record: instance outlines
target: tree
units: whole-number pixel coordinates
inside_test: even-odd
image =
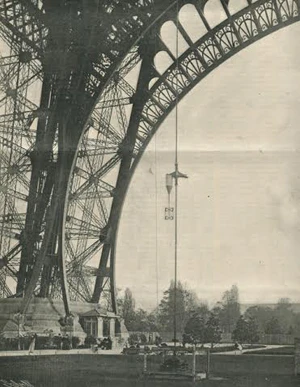
[[[211,348],[213,348],[213,345],[220,342],[221,340],[221,330],[219,325],[219,321],[216,316],[212,313],[211,312],[210,316],[205,325],[204,338],[204,342],[209,343],[211,344]]]
[[[283,297],[279,299],[277,305],[277,306],[281,307],[279,306],[283,306],[286,310],[287,309],[291,308],[291,303],[289,298]]]
[[[236,285],[232,285],[231,289],[226,291],[223,293],[222,302],[223,306],[229,304],[238,304],[239,302],[239,293],[238,288]]]
[[[195,344],[200,343],[204,343],[205,339],[205,322],[202,316],[197,313],[194,313],[188,320],[184,329],[183,342],[186,343],[193,343]]]
[[[258,330],[261,332],[265,332],[267,322],[274,316],[274,310],[269,307],[267,307],[259,305],[255,305],[248,308],[244,314],[245,319],[248,320],[252,318],[255,320],[258,326]]]
[[[293,324],[294,330],[293,334],[297,336],[300,336],[300,313],[295,313],[294,316]]]
[[[158,318],[161,330],[166,331],[173,331],[174,325],[174,318],[175,310],[174,306],[175,298],[175,289],[174,282],[172,281],[169,288],[164,292],[164,296],[159,305],[159,313]],[[179,281],[176,288],[176,312],[177,322],[180,324],[177,327],[179,331],[181,326],[184,318],[185,311],[184,292],[182,285]]]
[[[266,325],[265,332],[267,334],[281,334],[282,332],[282,328],[279,321],[276,317],[273,316],[267,323]]]
[[[210,312],[207,304],[203,303],[202,303],[196,307],[193,311],[194,312],[205,321],[205,324],[209,318],[211,314],[211,312]]]
[[[157,332],[158,330],[158,323],[157,318],[158,320],[157,311],[158,310],[151,311],[153,312],[148,313],[147,318],[147,330],[150,332]]]
[[[231,333],[235,326],[240,316],[240,312],[239,293],[237,286],[233,285],[230,290],[225,291],[223,295],[221,304],[221,308],[219,312],[220,326],[221,324],[222,330],[226,333]]]
[[[198,300],[194,293],[184,287],[179,280],[176,287],[176,319],[177,331],[182,334],[184,330],[186,324],[189,319],[198,307]],[[170,287],[164,292],[164,296],[159,305],[158,312],[158,318],[159,330],[164,331],[173,331],[174,327],[174,316],[175,312],[174,308],[175,294],[175,286],[174,281],[171,281]]]
[[[243,343],[247,342],[248,337],[248,333],[247,331],[248,329],[247,322],[242,315],[241,315],[236,324],[236,326],[232,333],[233,337],[233,339],[239,342]]]
[[[282,298],[280,299],[279,299],[274,311],[274,317],[277,318],[281,327],[281,333],[288,333],[290,327],[294,324],[295,314],[292,309],[292,306],[289,299],[287,298]]]
[[[122,304],[122,311],[121,313],[124,320],[124,323],[126,327],[129,331],[133,331],[134,330],[135,320],[135,301],[132,294],[131,290],[128,288],[126,288]]]
[[[206,308],[208,311],[208,307],[206,303],[199,300],[199,299],[196,293],[192,290],[187,289],[187,287],[184,287],[185,297],[185,306],[186,310],[188,313],[196,310],[199,308]]]
[[[239,291],[237,286],[233,285],[230,289],[225,291],[222,297],[222,301],[217,303],[213,310],[212,310],[215,315],[219,319],[222,332],[228,333],[232,333],[233,330],[241,314],[240,310],[239,295]]]
[[[217,302],[217,303],[211,310],[211,314],[212,312],[214,316],[219,320],[220,324],[220,327],[222,331],[223,324],[221,322],[223,310],[223,306],[221,302]]]
[[[145,332],[149,331],[149,327],[148,314],[146,311],[140,308],[134,313],[134,321],[132,325],[132,330],[134,331]]]
[[[123,297],[117,297],[118,311],[119,315],[124,319],[124,323],[128,331],[135,332],[145,332],[156,331],[158,330],[157,315],[157,310],[150,313],[141,308],[135,310],[135,301],[132,294],[131,290],[128,288],[126,288]]]
[[[248,332],[247,342],[251,344],[258,343],[259,339],[259,330],[258,325],[255,320],[254,318],[250,318],[247,322],[247,334]]]
[[[253,317],[256,321],[258,325],[260,331],[271,334],[283,334],[281,333],[294,334],[290,332],[297,332],[297,320],[296,313],[292,310],[292,306],[288,298],[281,298],[278,302],[274,308],[267,307],[258,305],[248,308],[244,315],[246,319]]]
[[[259,340],[259,335],[258,326],[255,320],[256,319],[251,318],[247,320],[242,316],[240,316],[240,317],[233,332],[233,339],[242,343],[248,343],[253,344],[258,342]]]

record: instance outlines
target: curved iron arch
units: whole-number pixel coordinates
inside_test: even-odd
[[[180,6],[190,3],[196,5],[200,16],[208,32],[195,43],[191,41],[186,37],[189,47],[177,60],[159,37],[159,29],[165,21],[176,19],[177,15],[172,7],[153,27],[142,40],[137,42],[142,60],[142,69],[137,88],[143,98],[139,101],[136,95],[132,94],[134,113],[131,117],[125,136],[121,142],[117,141],[117,148],[110,162],[121,160],[121,164],[116,186],[111,193],[113,198],[108,222],[102,236],[104,246],[100,260],[92,301],[98,302],[103,289],[104,279],[109,279],[112,309],[116,311],[114,275],[115,251],[118,225],[126,193],[135,169],[147,145],[158,128],[175,106],[176,96],[181,100],[203,78],[222,63],[242,49],[259,39],[299,19],[299,6],[296,0],[260,0],[254,3],[249,0],[249,5],[235,15],[231,15],[225,2],[220,0],[228,19],[211,29],[203,13],[203,2],[194,0],[190,1],[180,0]],[[166,51],[174,61],[163,75],[159,75],[153,64],[155,54],[160,50]],[[65,226],[66,218],[60,225],[61,237],[65,237]],[[67,274],[65,269],[63,275],[65,284],[67,284]],[[73,174],[67,176],[71,179],[75,171],[76,165],[69,173]],[[147,47],[152,33],[155,40]],[[69,199],[65,197],[64,207],[68,205]],[[62,255],[63,265],[67,263],[64,257],[65,251]],[[155,81],[151,88],[148,87],[150,81]],[[81,231],[85,222],[81,222]],[[169,4],[177,4],[174,0]],[[65,244],[61,241],[60,246]],[[111,77],[111,72],[107,79]]]
[[[99,52],[100,57],[91,62],[93,68],[85,68],[86,74],[89,78],[86,82],[85,87],[86,93],[80,93],[83,95],[84,113],[78,125],[77,132],[77,139],[73,140],[62,138],[59,142],[63,149],[71,150],[70,157],[62,157],[60,161],[58,179],[62,183],[56,185],[65,187],[57,189],[57,198],[50,201],[54,203],[51,213],[59,213],[61,219],[61,206],[57,202],[67,203],[69,180],[73,171],[72,157],[75,158],[80,143],[81,131],[85,131],[86,123],[96,101],[102,93],[105,86],[109,83],[120,63],[146,32],[176,4],[176,0],[168,0],[162,3],[154,0],[133,0],[127,4],[116,2],[107,6],[111,9],[108,13],[121,11],[122,17],[119,21],[118,17],[108,18],[103,17],[101,21],[109,28],[104,28],[104,38],[108,44],[105,50]],[[58,227],[54,225],[54,214],[44,219],[47,225],[44,238],[40,249],[40,253],[34,262],[32,272],[26,272],[26,261],[22,266],[26,273],[28,284],[24,283],[25,275],[20,272],[22,256],[19,260],[19,271],[15,277],[21,280],[17,284],[17,297],[25,292],[23,301],[22,310],[26,311],[30,299],[36,290],[39,277],[43,280],[44,286],[40,286],[40,296],[45,296],[49,290],[49,284],[56,286],[49,277],[52,271],[45,268],[44,261],[52,233],[58,236],[58,256],[61,252],[59,265],[62,272],[60,280],[61,289],[67,310],[68,299],[67,278],[65,267],[64,251],[63,247],[65,232],[65,218],[58,220]],[[30,48],[30,52],[34,52],[34,58],[46,63],[48,57],[53,59],[51,50],[39,59],[47,32],[47,26],[42,27],[43,33],[35,35],[28,41],[27,36],[24,32],[24,25],[18,21],[24,16],[25,8],[23,11],[8,19],[12,22],[4,24],[7,29],[1,30],[1,36],[5,38],[12,50],[18,52],[23,43]],[[17,255],[23,250],[20,242],[15,250],[15,248],[7,252],[9,257]],[[14,41],[12,33],[20,36],[20,41]],[[97,46],[98,50],[103,42],[97,38]],[[0,263],[7,267],[7,257]],[[18,4],[16,1],[12,6],[13,12]],[[31,19],[29,24],[35,25],[35,20]],[[42,218],[41,214],[37,214],[39,222]],[[81,81],[84,70],[79,74]],[[53,30],[57,26],[49,24]],[[115,22],[119,28],[114,27]],[[42,269],[44,273],[40,274]]]
[[[121,3],[112,4],[114,11],[120,8],[127,11],[125,15],[122,13],[126,24],[131,17],[131,24],[137,24],[133,34],[130,30],[120,28],[117,33],[110,31],[114,26],[110,25],[105,38],[109,40],[111,45],[111,52],[106,55],[106,52],[101,52],[103,61],[109,58],[109,69],[104,62],[104,68],[101,68],[102,63],[96,61],[93,65],[95,66],[89,74],[90,78],[86,85],[88,94],[90,93],[91,97],[89,101],[90,106],[87,106],[85,111],[86,117],[83,121],[80,129],[84,132],[88,118],[104,88],[109,82],[120,63],[126,56],[132,47],[147,31],[154,23],[158,20],[171,8],[176,4],[176,0],[169,0],[163,4],[155,3],[155,1],[147,0],[139,3],[139,0],[134,0],[131,5],[125,4],[125,9]],[[65,232],[65,217],[58,221],[59,225],[58,238],[59,252],[61,256],[60,263],[60,269],[62,273],[60,281],[64,301],[67,309],[68,299],[67,278],[63,248]],[[47,238],[43,239],[47,241],[43,244],[43,251],[35,262],[33,272],[25,292],[22,310],[25,311],[36,286],[38,278],[44,263],[45,253],[48,245]],[[70,159],[65,167],[60,168],[59,178],[64,184],[63,185],[69,186],[69,182],[74,168],[74,162],[70,166]],[[68,188],[61,189],[61,203],[68,203]],[[76,144],[72,144],[72,150],[75,159],[78,150],[82,133]],[[48,220],[49,226],[47,230],[48,239],[55,225]],[[53,212],[57,212],[58,205],[56,200]],[[68,141],[64,141],[63,148],[68,148]],[[112,56],[117,56],[113,62],[108,54]],[[141,21],[139,17],[144,13],[145,18]],[[110,39],[110,33],[114,33],[114,38]],[[68,170],[68,175],[62,171],[65,169]],[[124,24],[122,18],[120,25]],[[33,51],[37,48],[33,45]],[[65,211],[63,205],[63,214]],[[138,12],[137,16],[134,12]]]
[[[114,268],[118,227],[125,199],[131,180],[147,146],[158,129],[168,115],[176,105],[176,97],[174,91],[179,84],[180,88],[177,100],[179,101],[213,70],[240,51],[266,36],[295,22],[299,21],[299,2],[293,1],[292,11],[287,0],[259,0],[233,15],[212,29],[186,50],[178,59],[178,66],[176,60],[153,85],[149,91],[150,96],[144,106],[139,125],[135,147],[136,152],[126,184],[119,209],[114,238],[111,245],[111,254],[110,261],[113,268],[111,280],[114,294]],[[214,46],[214,56],[208,57],[203,54],[203,50],[209,46]],[[232,45],[221,40],[228,33],[233,37],[231,41]],[[251,31],[243,28],[248,19],[255,29]],[[116,312],[115,297],[113,293],[113,308]],[[191,65],[191,61],[195,61],[197,66]],[[274,16],[270,19],[267,13]],[[175,78],[181,82],[174,82]]]
[[[111,1],[111,4],[128,7],[126,23],[132,19],[133,27],[124,30],[121,21],[116,42],[105,48],[112,51],[113,59],[108,67],[103,55],[92,69],[85,69],[88,78],[84,84],[88,97],[82,117],[79,115],[78,133],[85,130],[86,122],[90,115],[99,96],[104,107],[106,102],[105,93],[110,86],[109,81],[122,74],[123,62],[118,66],[122,60],[126,61],[126,55],[132,54],[131,49],[138,49],[133,55],[134,59],[141,58],[142,68],[137,88],[129,92],[133,111],[128,126],[124,127],[124,137],[117,138],[111,149],[113,156],[104,167],[110,171],[116,161],[121,161],[116,185],[112,186],[100,181],[99,185],[111,198],[112,203],[108,221],[98,238],[104,247],[100,260],[99,269],[91,268],[96,279],[93,297],[87,300],[98,302],[103,289],[104,279],[109,279],[112,309],[116,310],[114,287],[114,270],[117,230],[126,193],[136,167],[153,135],[174,107],[176,99],[181,99],[208,74],[226,60],[257,40],[279,29],[299,20],[299,0],[247,0],[248,5],[232,16],[226,0],[218,0],[228,18],[212,29],[205,16],[205,6],[208,0],[143,0],[131,0],[128,4]],[[177,12],[186,4],[194,5],[208,32],[194,44],[188,34],[184,35],[184,30],[179,22],[179,31],[188,44],[188,48],[177,60],[160,36],[160,29],[165,21],[174,21],[177,17]],[[32,36],[32,42],[25,41],[27,36],[22,35],[26,23],[18,21],[22,19],[23,11],[11,18],[7,26],[9,32],[0,31],[10,43],[17,46],[12,48],[17,54],[19,47],[17,38],[14,42],[12,36],[16,33],[21,38],[20,43],[31,48],[32,58],[37,62],[39,47],[43,49],[44,33]],[[163,74],[159,74],[154,65],[155,56],[159,50],[165,51],[174,63]],[[68,291],[63,287],[68,287],[68,275],[65,269],[59,286],[55,289],[57,277],[56,273],[48,282],[39,296],[49,295],[49,284],[58,292]],[[34,276],[28,272],[28,280],[32,283],[31,290],[25,292],[23,305],[25,310],[31,296],[36,290],[39,277],[38,269]],[[141,11],[141,5],[150,6],[155,13],[144,11],[149,23],[141,28],[134,28],[135,22],[139,25],[139,16],[133,12]],[[58,227],[49,227],[49,235],[54,231],[55,235],[64,238],[66,234],[66,219],[61,220],[61,215],[58,210],[60,217]],[[69,186],[58,191],[64,209],[72,202],[68,196]],[[65,185],[67,179],[71,180],[75,174],[76,166],[68,162],[68,169],[62,179]],[[63,250],[60,258],[64,269],[67,262],[64,241],[59,241],[59,250]],[[9,252],[9,258],[18,260],[22,241]],[[72,144],[74,157],[84,153],[74,139]],[[46,253],[46,246],[39,259],[42,266]],[[84,231],[85,223],[81,220],[81,224],[77,231]],[[71,264],[76,266],[80,257],[76,256]],[[22,217],[19,221],[20,231],[24,221]],[[37,214],[38,222],[43,220],[41,214]],[[89,254],[89,247],[85,245],[85,254]],[[96,53],[102,42],[97,41]],[[102,155],[109,150],[106,144]],[[99,229],[89,230],[96,235]],[[6,257],[0,264],[8,264]],[[91,193],[87,189],[82,197]],[[30,116],[26,125],[30,127]],[[49,203],[45,201],[44,211]],[[13,217],[6,220],[13,223]],[[149,82],[154,83],[149,89]],[[102,168],[102,161],[97,168]],[[63,150],[67,146],[63,142]],[[63,172],[63,164],[59,172]],[[97,177],[90,174],[91,179]],[[36,260],[32,264],[37,267]],[[72,280],[76,282],[76,274]],[[12,272],[15,277],[19,274]],[[34,19],[29,22],[35,24]],[[20,200],[25,200],[23,195]]]
[[[257,33],[251,38],[245,40],[235,32],[235,40],[232,46],[228,47],[227,51],[222,53],[219,45],[212,41],[218,35],[226,34],[226,29],[230,29],[228,19],[221,23],[187,49],[178,59],[178,71],[176,62],[173,63],[149,90],[151,96],[146,103],[142,114],[139,132],[140,139],[143,138],[143,142],[137,146],[137,154],[131,168],[132,172],[135,169],[146,148],[153,136],[165,119],[175,106],[176,100],[174,92],[176,85],[179,87],[178,101],[182,100],[185,95],[190,91],[204,78],[223,63],[242,50],[250,45],[272,33],[300,20],[298,12],[291,18],[284,20],[273,20],[274,24],[268,28],[259,30],[257,23]],[[214,46],[217,50],[217,54],[206,61],[206,67],[203,66],[205,59],[199,55],[199,50],[206,45]],[[233,22],[246,21],[242,19],[245,15],[249,15],[250,6],[233,16]],[[256,3],[257,8],[271,3],[275,3],[275,0],[270,1],[261,0]],[[143,120],[143,116],[147,123],[151,122],[152,126],[149,125],[146,131]],[[191,61],[197,62],[198,66],[198,75],[196,72],[195,64],[191,65]],[[191,74],[189,67],[193,67],[194,77],[186,76]],[[147,116],[147,110],[151,109],[152,113],[151,118]],[[160,103],[160,97],[165,101],[165,106]],[[250,20],[254,23],[254,19]],[[231,29],[230,33],[234,33]],[[177,80],[174,82],[175,76]],[[156,115],[154,118],[154,111]]]

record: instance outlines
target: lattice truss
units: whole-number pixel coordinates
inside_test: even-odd
[[[248,45],[278,29],[299,20],[299,2],[295,0],[259,0],[255,2],[242,0],[179,1],[179,8],[175,1],[105,1],[93,6],[82,0],[63,11],[66,2],[60,1],[59,15],[65,14],[64,22],[71,28],[64,31],[53,20],[58,11],[47,1],[1,1],[0,12],[1,55],[0,69],[0,297],[25,296],[26,292],[45,297],[61,297],[63,286],[66,300],[101,301],[115,311],[114,272],[116,232],[123,202],[133,173],[147,145],[160,125],[175,105],[176,98],[180,99],[209,73],[223,62]],[[178,35],[178,58],[175,47]],[[65,114],[59,114],[65,105]]]

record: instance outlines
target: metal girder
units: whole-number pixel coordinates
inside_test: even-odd
[[[21,247],[6,248],[4,257],[13,257],[11,262],[19,260],[19,274],[11,263],[5,269],[11,269],[11,276],[18,279],[17,294],[24,297],[21,311],[25,312],[32,296],[38,292],[43,297],[59,292],[64,300],[66,313],[69,313],[69,297],[97,302],[106,293],[111,308],[116,311],[114,286],[115,244],[122,207],[131,178],[145,148],[159,126],[180,99],[211,71],[240,50],[272,32],[299,19],[299,3],[295,0],[258,0],[232,16],[225,2],[220,3],[228,18],[212,29],[207,21],[203,1],[192,0],[195,8],[208,31],[194,43],[179,21],[179,32],[189,48],[177,59],[162,39],[159,32],[163,23],[169,20],[175,21],[177,16],[176,1],[151,1],[133,0],[129,2],[69,2],[68,6],[63,2],[43,1],[43,9],[40,1],[6,1],[2,3],[7,6],[6,11],[0,5],[0,25],[5,11],[8,16],[4,37],[11,42],[11,49],[14,53],[24,47],[39,54],[43,65],[43,84],[39,109],[25,98],[26,90],[18,80],[18,87],[3,88],[3,79],[0,83],[0,91],[7,94],[3,99],[11,108],[10,113],[0,114],[0,146],[7,151],[0,155],[6,187],[1,194],[5,196],[5,209],[0,214],[1,235],[7,233],[18,240]],[[155,67],[154,58],[159,50],[165,51],[173,62],[161,75]],[[126,76],[142,60],[136,87],[131,86]],[[98,254],[99,268],[87,266]],[[7,293],[5,278],[0,269],[2,289]],[[7,124],[13,129],[14,139],[8,135]],[[21,134],[27,145],[15,140]],[[26,206],[26,220],[19,207]],[[17,88],[19,106],[13,96]],[[23,11],[28,16],[19,22]],[[96,277],[94,289],[90,277]],[[189,1],[179,1],[179,8]],[[39,67],[35,65],[36,73],[41,75]],[[10,220],[8,228],[4,219]],[[30,85],[29,75],[25,83]],[[22,63],[18,57],[19,70]]]
[[[104,271],[108,264],[110,252],[110,242],[114,239],[120,212],[126,193],[126,183],[129,178],[131,163],[132,165],[134,147],[139,124],[140,117],[147,95],[146,91],[150,80],[151,74],[150,68],[152,62],[148,60],[153,54],[150,50],[142,59],[141,66],[137,88],[135,96],[135,101],[131,115],[130,120],[124,142],[126,145],[123,149],[122,157],[116,187],[116,191],[118,194],[114,197],[108,222],[108,228],[111,232],[109,241],[105,245],[103,249],[99,265],[100,272]],[[97,303],[103,290],[103,284],[104,276],[99,275],[96,280],[92,301]],[[114,286],[112,282],[110,286]]]
[[[97,96],[101,89],[101,81],[107,79],[111,71],[110,67],[114,68],[118,62],[118,56],[122,57],[122,52],[126,53],[126,49],[120,39],[114,39],[104,48],[104,52],[97,46],[99,29],[103,28],[103,24],[98,25],[100,12],[91,12],[93,5],[80,9],[83,23],[87,17],[93,16],[95,31],[88,31],[92,40],[96,38],[87,51],[92,53],[95,45],[99,48],[95,49],[96,55],[92,55],[86,60],[83,54],[79,58],[84,58],[83,62],[74,60],[79,54],[80,50],[86,52],[87,35],[79,33],[82,26],[75,22],[75,28],[67,30],[69,24],[60,22],[66,20],[67,13],[74,14],[79,11],[74,6],[65,10],[61,4],[58,8],[45,0],[44,8],[45,14],[44,18],[48,31],[46,48],[42,58],[46,76],[46,84],[44,81],[42,99],[42,110],[50,110],[51,105],[58,106],[58,99],[65,103],[60,94],[69,92],[64,88],[74,70],[74,63],[82,65],[84,70],[80,70],[85,86],[77,95],[82,103],[72,103],[78,114],[78,106],[82,107],[83,118],[88,116],[88,102],[92,108],[93,100],[88,101],[90,96]],[[36,243],[40,241],[42,231],[54,234],[50,229],[56,227],[53,222],[51,228],[47,227],[49,220],[48,212],[50,196],[52,201],[55,192],[54,177],[53,171],[55,167],[60,168],[59,163],[54,165],[51,155],[55,133],[54,129],[58,119],[55,112],[51,106],[52,111],[49,116],[40,118],[37,130],[37,151],[33,150],[31,155],[32,169],[25,233],[28,237],[22,253],[17,291],[21,295],[28,286],[31,290],[37,282],[38,268],[33,272],[27,270],[27,266],[42,267],[47,251],[47,246],[44,247],[42,257],[36,258],[35,250],[42,250],[43,244],[39,247]],[[114,13],[122,9],[125,19],[121,21],[122,27],[119,31],[114,24],[114,36],[118,36],[122,29],[122,37],[126,31],[134,33],[130,38],[135,39],[144,28],[143,23],[138,17],[132,19],[132,7],[118,5],[109,11],[110,15],[114,19]],[[75,53],[72,63],[64,60],[68,45],[73,39],[78,39],[79,51]],[[55,86],[47,84],[51,70],[58,79]],[[46,294],[49,287],[46,280],[41,283],[41,294]],[[52,242],[43,235],[48,244],[55,246],[55,240],[60,239],[60,234],[52,237]],[[88,89],[89,76],[96,78],[96,82],[93,81],[94,90]],[[100,199],[99,207],[102,214],[106,214],[105,207]],[[68,85],[70,95],[76,95],[72,83]],[[60,200],[64,194],[63,189],[58,189]],[[126,126],[126,122],[121,114],[123,130]],[[105,164],[111,168],[114,163],[114,157],[111,162]],[[76,141],[73,150],[73,158],[75,155],[77,146]],[[149,7],[148,3],[143,3],[142,7]],[[107,66],[104,61],[111,62],[111,66]],[[89,69],[90,73],[84,69],[93,64]],[[32,262],[28,263],[28,256],[31,257]],[[151,19],[151,14],[149,13],[146,19]],[[134,24],[140,25],[138,28],[133,28]],[[84,154],[81,150],[79,154],[82,158]],[[125,21],[128,16],[132,22]],[[139,10],[138,14],[142,14],[144,10]],[[109,33],[109,29],[105,28],[105,33]],[[42,229],[44,222],[47,226]],[[52,102],[48,98],[51,94]],[[24,304],[28,303],[28,296]],[[78,121],[83,123],[84,118]],[[64,61],[60,63],[61,56]],[[89,187],[89,182],[84,185]],[[40,265],[35,264],[40,260]],[[101,63],[97,63],[97,57]],[[65,180],[68,172],[65,172]],[[98,172],[96,178],[100,177]],[[84,37],[84,41],[79,40]],[[68,35],[71,30],[70,38]],[[135,2],[140,6],[139,2]],[[34,204],[38,201],[38,205]]]
[[[2,36],[11,43],[11,42],[18,47],[20,41],[21,42],[29,47],[40,55],[43,51],[46,43],[47,30],[43,22],[44,20],[44,14],[38,6],[39,1],[21,0],[1,0],[0,9],[0,23],[6,27],[6,31],[2,31]]]
[[[194,43],[190,40],[186,39],[190,46],[180,57],[178,62],[173,56],[173,64],[160,76],[150,89],[139,118],[139,127],[136,133],[135,149],[136,157],[132,158],[132,163],[127,181],[122,184],[116,195],[120,198],[119,206],[122,207],[122,197],[124,201],[126,192],[135,169],[139,162],[147,145],[165,118],[174,107],[176,99],[180,100],[198,83],[208,74],[230,57],[249,45],[278,29],[299,20],[299,3],[294,0],[292,5],[282,2],[278,4],[276,0],[272,0],[272,3],[261,0],[249,5],[234,15],[230,15],[225,3],[221,5],[226,8],[228,18],[211,30],[208,25],[207,33]],[[116,240],[116,230],[118,221],[116,220],[114,234],[108,245],[105,245],[101,257],[100,266],[107,264],[108,260],[114,264],[115,260],[114,252]],[[93,299],[95,303],[100,296],[106,276],[104,275],[96,282]],[[114,274],[111,270],[110,279],[112,284],[114,280]],[[198,7],[202,17],[204,18],[202,7]],[[180,30],[184,35],[182,25]],[[122,212],[119,208],[119,217]],[[111,212],[113,214],[113,205]]]

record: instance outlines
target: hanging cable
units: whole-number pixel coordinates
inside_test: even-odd
[[[175,222],[174,229],[174,285],[173,308],[174,311],[173,316],[174,342],[174,357],[176,354],[177,330],[177,299],[178,265],[178,178],[185,178],[189,177],[179,171],[178,162],[178,139],[179,117],[178,105],[179,99],[178,86],[179,64],[179,1],[177,0],[176,3],[176,34],[175,65],[174,83],[175,89],[175,158],[174,156],[175,171],[166,175],[166,187],[168,194],[168,203],[169,207],[165,208],[165,220],[173,220],[172,214],[174,210],[174,218]],[[175,182],[175,201],[174,208],[170,208],[170,195],[173,184],[173,179]]]
[[[177,82],[175,89],[176,93],[175,110],[175,211],[174,244],[174,355],[176,355],[177,329],[177,271],[178,249],[178,213],[178,87]],[[179,39],[178,29],[179,19],[179,4],[178,0],[177,0],[176,5],[176,74],[178,74],[178,59],[179,51],[178,47]],[[174,80],[176,81],[176,75]]]
[[[156,301],[157,313],[158,315],[159,299],[159,285],[158,258],[158,207],[158,194],[157,173],[157,142],[156,133],[154,136],[154,171],[155,177],[154,175],[155,181],[155,224],[156,234],[155,241],[156,269]]]

